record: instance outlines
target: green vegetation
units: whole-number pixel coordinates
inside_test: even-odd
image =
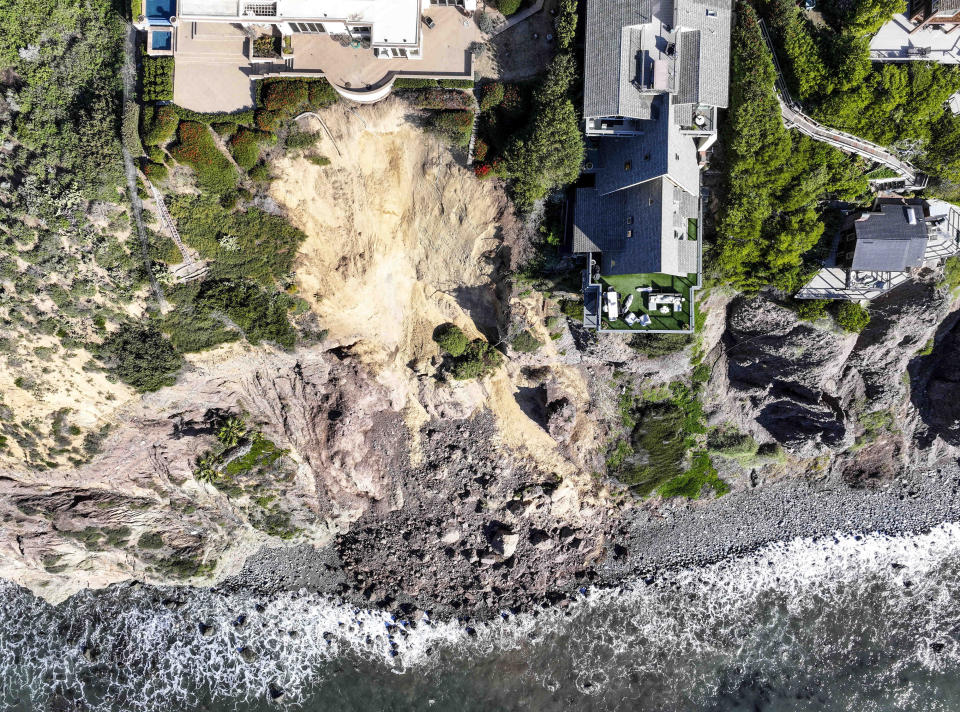
[[[9,224],[8,214],[28,213],[41,218],[48,216],[63,224],[81,206],[76,201],[66,214],[62,203],[73,190],[85,198],[116,199],[115,186],[123,183],[120,147],[121,75],[124,22],[108,0],[91,0],[87,3],[60,2],[56,0],[28,0],[5,4],[0,11],[3,28],[0,38],[0,65],[9,72],[9,81],[5,81],[3,109],[0,113],[0,135],[16,137],[0,161],[3,175],[17,187],[9,198],[5,197],[0,223]]]
[[[259,161],[261,145],[277,140],[273,134],[250,129],[240,126],[227,142],[235,160],[240,167],[246,170],[250,169]]]
[[[174,57],[150,57],[144,53],[142,60],[142,100],[146,102],[169,101],[173,100]]]
[[[830,300],[795,300],[794,304],[796,312],[800,319],[808,321],[816,321],[827,316],[828,312],[827,310],[831,303]]]
[[[557,15],[554,23],[557,45],[560,50],[567,50],[571,48],[575,38],[578,19],[578,0],[560,0]]]
[[[143,325],[127,322],[106,338],[101,347],[101,353],[111,371],[123,382],[142,392],[154,391],[174,383],[178,372],[182,364],[182,358],[167,339],[152,325]]]
[[[680,382],[672,382],[668,388],[636,395],[629,387],[623,391],[618,402],[621,423],[630,436],[613,442],[607,458],[608,471],[638,496],[647,496],[655,492],[665,497],[677,496],[698,497],[708,484],[719,497],[730,489],[718,476],[706,452],[695,452],[688,468],[686,464],[689,453],[706,431],[702,406],[699,399],[699,389],[704,378],[694,380],[692,389]]]
[[[751,458],[757,454],[760,445],[750,434],[740,432],[735,426],[724,426],[712,430],[709,434],[707,440],[707,445],[709,453],[735,458]]]
[[[171,104],[159,107],[147,106],[143,108],[142,119],[142,131],[143,143],[148,146],[164,146],[174,137],[180,120],[179,114],[176,107]]]
[[[582,299],[564,299],[560,301],[559,307],[562,313],[567,317],[573,320],[582,322],[584,315],[584,308]]]
[[[529,330],[524,330],[513,338],[511,345],[514,350],[523,353],[532,353],[538,351],[544,344],[535,337]]]
[[[252,344],[257,344],[262,340],[271,341],[286,348],[293,348],[297,334],[287,319],[288,297],[282,291],[270,296],[258,286],[247,282],[204,280],[193,301],[194,307],[201,312],[218,312],[225,315],[242,330],[247,340]]]
[[[266,287],[273,287],[291,273],[298,248],[306,237],[302,231],[289,224],[285,219],[251,207],[244,211],[233,211],[225,208],[212,196],[181,196],[171,199],[168,207],[182,237],[187,244],[196,249],[205,258],[213,260],[210,275],[215,278],[252,280]]]
[[[459,147],[464,148],[468,147],[471,136],[474,118],[473,111],[437,111],[431,114],[428,123],[429,128],[436,133],[443,136]]]
[[[870,322],[870,316],[868,310],[859,304],[845,301],[840,304],[836,311],[836,321],[839,326],[847,331],[857,333],[862,332]]]
[[[554,57],[546,78],[535,94],[533,100],[534,107],[528,128],[510,144],[505,153],[506,172],[513,180],[512,188],[515,202],[521,210],[528,209],[550,191],[570,184],[578,178],[585,153],[582,135],[579,128],[578,117],[570,95],[576,81],[576,62],[570,53],[560,53]]]
[[[856,438],[854,449],[859,449],[875,441],[885,434],[899,432],[895,425],[896,417],[892,410],[886,409],[865,413],[859,417],[859,422],[863,429],[863,433]]]
[[[825,233],[817,202],[825,193],[851,200],[866,192],[867,186],[859,160],[783,127],[774,88],[775,72],[772,59],[763,40],[755,11],[742,1],[737,6],[738,20],[733,32],[731,70],[731,107],[722,132],[728,155],[729,175],[717,228],[718,240],[711,256],[712,269],[738,289],[754,290],[770,284],[787,291],[795,291],[805,279],[804,256]]]
[[[496,7],[503,15],[508,16],[515,14],[523,4],[524,0],[496,0]]]
[[[938,287],[945,288],[953,290],[960,286],[960,257],[954,256],[946,258],[944,265],[944,273],[942,278],[938,283]]]
[[[469,344],[469,340],[462,330],[452,323],[445,323],[436,328],[433,335],[433,339],[439,346],[441,350],[456,358],[462,355],[466,350]]]
[[[657,489],[657,494],[665,498],[682,496],[692,500],[700,497],[706,489],[711,489],[716,496],[721,496],[729,492],[730,488],[728,484],[720,478],[707,453],[703,452],[698,452],[693,455],[691,466],[688,470],[660,485]]]
[[[466,380],[476,378],[481,378],[491,373],[501,366],[503,361],[502,354],[483,339],[474,339],[467,347],[462,355],[454,360],[451,370],[452,377],[458,380]]]
[[[209,127],[201,123],[190,121],[181,121],[177,129],[177,143],[170,152],[174,159],[193,168],[199,185],[205,192],[220,195],[236,189],[238,178],[236,170],[215,143]]]

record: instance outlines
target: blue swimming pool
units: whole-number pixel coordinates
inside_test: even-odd
[[[146,0],[146,14],[147,18],[157,20],[168,20],[176,14],[176,0]]]
[[[170,50],[172,46],[172,31],[155,31],[152,33],[151,48],[153,50]]]

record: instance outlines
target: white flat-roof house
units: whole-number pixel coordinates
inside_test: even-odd
[[[205,102],[203,94],[218,95],[222,85],[236,85],[225,105],[236,110],[250,93],[242,91],[243,80],[275,76],[325,76],[342,94],[358,101],[373,101],[388,95],[394,77],[472,78],[472,64],[468,49],[480,36],[472,16],[478,0],[141,0],[141,13],[135,25],[147,34],[147,53],[154,56],[171,55],[177,60],[175,84],[189,74],[194,90],[184,92],[182,80],[175,101],[187,96],[197,110],[208,110],[216,101]],[[205,81],[202,66],[222,76],[222,81]],[[271,49],[271,36],[277,44]]]

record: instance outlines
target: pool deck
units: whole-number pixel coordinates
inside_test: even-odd
[[[225,23],[186,23],[178,28],[174,54],[175,60],[174,101],[178,106],[201,112],[225,111],[230,112],[254,107],[253,85],[250,78],[249,62],[245,51],[247,36],[238,26]]]

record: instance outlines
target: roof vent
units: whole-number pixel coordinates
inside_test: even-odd
[[[906,211],[907,220],[908,224],[913,225],[917,225],[917,220],[915,212],[913,208],[907,208]]]
[[[626,171],[630,171],[631,169],[631,163],[630,161],[626,161],[624,165],[624,170]]]

